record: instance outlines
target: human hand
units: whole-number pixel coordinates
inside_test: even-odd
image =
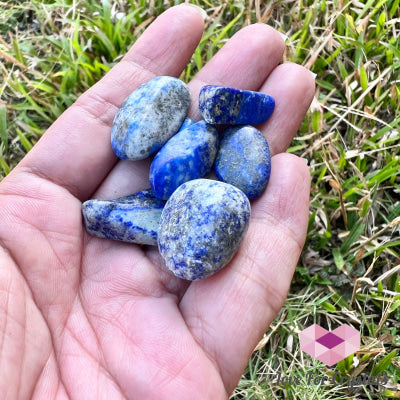
[[[203,24],[200,14],[192,8],[182,5],[170,9],[157,19],[137,41],[121,62],[62,115],[52,126],[33,149],[0,185],[0,398],[5,399],[174,399],[223,399],[229,396],[237,383],[256,344],[282,306],[306,235],[310,178],[307,166],[298,157],[283,153],[294,135],[311,101],[314,90],[314,79],[305,68],[292,64],[279,64],[285,47],[279,33],[260,23],[239,31],[198,74],[189,85],[192,92],[191,118],[200,119],[197,102],[199,90],[204,84],[216,84],[266,92],[276,99],[276,107],[271,119],[260,128],[268,139],[273,156],[271,179],[264,195],[252,203],[252,217],[247,235],[237,254],[227,267],[212,277],[191,283],[177,279],[160,267],[161,262],[156,249],[90,237],[83,228],[80,204],[89,198],[115,198],[148,188],[149,160],[137,162],[116,161],[110,145],[110,129],[117,107],[135,88],[156,75],[179,76],[200,40]]]

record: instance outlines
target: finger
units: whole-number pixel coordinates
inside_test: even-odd
[[[308,69],[293,63],[284,63],[273,70],[260,90],[274,97],[275,101],[275,108],[269,120],[265,123],[256,127],[263,132],[267,139],[271,150],[271,154],[275,154],[286,151],[296,133],[313,98],[315,90],[315,79]]]
[[[181,5],[167,10],[146,30],[119,64],[114,67],[106,76],[88,91],[54,123],[38,143],[24,159],[15,173],[22,170],[33,173],[67,188],[71,193],[81,199],[86,199],[104,178],[116,161],[110,145],[110,128],[117,109],[125,98],[138,86],[156,75],[165,75],[178,76],[189,60],[200,39],[203,28],[202,16],[192,7]]]
[[[258,90],[271,72],[280,63],[284,49],[284,43],[280,35],[272,28],[262,24],[255,24],[244,28],[235,34],[215,56],[209,61],[189,84],[192,99],[189,115],[192,119],[197,120],[202,119],[198,110],[198,97],[201,87],[208,84],[217,84],[252,90]],[[110,174],[94,196],[104,198],[118,197],[149,187],[149,168],[147,162],[134,166],[120,162]],[[130,179],[125,178],[130,175]]]
[[[308,168],[302,160],[290,154],[280,154],[272,158],[272,175],[265,194],[252,204],[252,215],[249,230],[243,243],[230,265],[209,279],[192,283],[181,300],[180,307],[189,328],[197,340],[206,350],[209,355],[218,365],[228,392],[232,391],[241,375],[255,346],[282,306],[288,291],[292,275],[305,240],[308,217],[308,206],[310,179]]]

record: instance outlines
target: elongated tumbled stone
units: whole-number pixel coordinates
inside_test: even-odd
[[[116,155],[121,159],[138,160],[146,158],[160,149],[180,128],[187,114],[190,103],[190,94],[188,86],[179,79],[166,76],[160,76],[154,78],[138,87],[123,103],[118,110],[114,120],[111,135],[111,144]]]
[[[98,200],[94,199],[86,201],[82,205],[82,211],[86,228],[91,235],[98,237],[140,244],[157,245],[157,235],[159,222],[165,202],[154,197],[153,192],[149,189],[129,196],[122,197],[114,200]]]
[[[174,275],[187,280],[198,280],[208,277],[223,268],[232,258],[238,249],[244,238],[249,225],[250,211],[250,204],[248,198],[238,189],[231,185],[221,182],[204,179],[196,179],[188,182],[180,186],[172,195],[166,204],[161,217],[158,235],[158,245],[161,256],[166,266]]]
[[[167,200],[174,191],[182,184],[190,180],[204,177],[210,172],[216,156],[218,147],[218,133],[214,127],[201,120],[180,131],[168,141],[156,155],[150,167],[150,184],[154,193],[158,198]]]
[[[262,133],[252,126],[234,126],[225,130],[221,139],[218,153],[215,162],[215,172],[219,180],[233,185],[243,191],[248,197],[251,200],[255,199],[263,193],[269,181],[271,170],[271,158],[268,143]]]
[[[180,128],[180,130],[183,130],[187,128],[191,125],[195,123],[192,119],[188,118],[185,118],[185,119],[182,124]]]
[[[275,106],[274,98],[264,93],[212,85],[207,85],[201,89],[199,97],[199,106],[201,114],[206,122],[212,124],[230,124],[234,125],[245,124],[259,124],[266,121],[271,115]]]

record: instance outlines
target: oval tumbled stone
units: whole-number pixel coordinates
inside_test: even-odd
[[[224,267],[233,257],[243,240],[247,231],[251,212],[248,198],[238,189],[231,185],[221,182],[205,179],[196,179],[182,185],[175,191],[167,202],[161,216],[158,234],[158,245],[161,256],[166,266],[174,275],[187,280],[198,280],[210,276]]]
[[[215,172],[219,180],[233,185],[241,190],[252,200],[260,196],[265,190],[269,180],[271,171],[271,160],[269,147],[266,138],[255,128],[251,126],[234,126],[225,130],[222,136],[218,153],[215,162]]]
[[[86,228],[91,235],[102,238],[110,239],[139,244],[157,245],[157,235],[159,222],[165,202],[156,198],[150,189],[131,195],[112,200],[102,200],[94,199],[86,201],[82,205],[82,211]]]
[[[156,196],[161,199],[167,200],[176,189],[182,184],[188,181],[204,177],[210,172],[216,156],[218,147],[218,133],[214,127],[201,120],[180,131],[167,142],[156,155],[150,167],[150,184],[153,191]]]
[[[138,87],[123,103],[115,116],[111,133],[111,144],[116,155],[121,159],[138,160],[146,158],[160,149],[179,129],[186,117],[190,103],[190,94],[188,86],[176,77],[160,76],[154,78]]]
[[[213,85],[206,85],[201,89],[199,97],[199,106],[201,114],[206,122],[212,124],[229,124],[233,125],[246,124],[259,124],[266,121],[271,115],[275,106],[274,98],[264,93]]]

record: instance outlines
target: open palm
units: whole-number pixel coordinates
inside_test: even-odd
[[[224,399],[232,392],[257,342],[282,306],[305,238],[308,210],[309,176],[306,164],[295,156],[283,154],[301,122],[313,96],[314,82],[307,70],[294,64],[279,64],[285,45],[278,33],[265,25],[251,25],[239,31],[197,75],[189,85],[192,92],[191,118],[199,119],[196,100],[201,87],[207,83],[267,92],[276,98],[276,109],[270,120],[260,128],[269,140],[273,156],[271,181],[264,195],[252,204],[252,217],[246,239],[230,264],[216,275],[203,281],[191,283],[174,278],[162,269],[156,249],[89,237],[82,227],[81,202],[91,197],[114,198],[147,188],[149,161],[117,162],[110,146],[110,129],[117,107],[138,86],[156,75],[179,76],[201,38],[203,23],[200,14],[192,8],[182,5],[170,9],[157,19],[139,39],[121,62],[58,119],[29,154],[0,185],[0,399],[7,399],[187,399]]]

